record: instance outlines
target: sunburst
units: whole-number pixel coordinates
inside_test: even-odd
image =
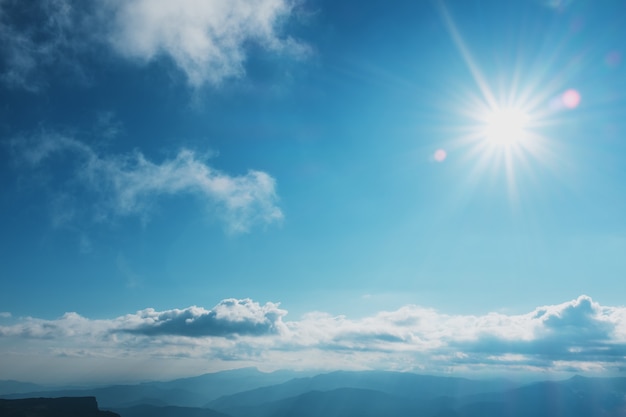
[[[511,68],[511,77],[508,89],[501,91],[495,91],[487,80],[478,64],[474,59],[446,8],[442,2],[438,2],[441,14],[448,30],[464,61],[467,66],[478,89],[478,94],[468,94],[457,102],[459,119],[464,121],[454,139],[457,145],[465,149],[465,158],[473,163],[473,168],[467,178],[475,179],[486,172],[505,175],[508,192],[513,199],[518,197],[518,183],[516,178],[522,169],[528,169],[536,161],[546,162],[554,157],[556,144],[541,133],[542,128],[555,122],[555,113],[560,110],[575,108],[580,101],[580,95],[576,90],[568,89],[563,93],[564,88],[561,83],[547,80],[537,77],[527,82],[524,89],[520,68]],[[559,102],[555,104],[555,96]]]
[[[513,147],[522,143],[528,136],[527,130],[529,125],[530,115],[521,109],[515,108],[505,108],[495,109],[487,113],[483,121],[484,124],[482,134],[491,146],[506,147]]]

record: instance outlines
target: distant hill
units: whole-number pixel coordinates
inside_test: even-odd
[[[119,415],[109,411],[99,411],[95,397],[76,397],[74,398],[35,398],[8,400],[4,399],[0,399],[0,416],[5,417],[120,417]]]
[[[24,384],[20,390],[0,395],[4,398],[55,397],[70,397],[93,396],[97,398],[100,405],[107,408],[116,408],[129,407],[142,404],[161,406],[200,407],[212,400],[222,396],[263,386],[275,384],[286,381],[302,373],[283,371],[268,373],[261,372],[254,368],[244,368],[235,370],[212,373],[190,378],[178,379],[165,382],[152,382],[133,385],[114,385],[106,387],[82,389],[44,390],[33,384],[36,389],[31,391],[27,391]]]
[[[339,372],[290,381],[276,386],[266,387],[221,398],[210,403],[211,407],[235,417],[284,417],[293,416],[304,417],[317,415],[341,417],[363,416],[398,417],[402,416],[449,417],[626,417],[626,378],[592,378],[576,377],[562,381],[550,381],[515,387],[511,384],[495,381],[475,381],[458,378],[429,377],[420,375],[377,372]]]
[[[290,377],[291,373],[264,374],[252,368],[164,382],[156,382],[134,385],[121,385],[85,390],[71,390],[45,392],[46,396],[96,396],[101,408],[114,411],[123,417],[386,417],[626,417],[626,378],[588,378],[579,376],[560,381],[548,381],[519,385],[506,380],[472,380],[464,378],[431,376],[409,373],[372,371],[356,372],[339,371],[285,381],[264,386],[257,385]],[[30,414],[10,414],[0,408],[0,417],[35,417]],[[45,393],[15,393],[9,397],[41,397]],[[205,400],[223,392],[231,393],[209,401]]]
[[[229,408],[226,412],[234,417],[296,417],[382,417],[405,416],[421,416],[432,415],[436,410],[425,404],[421,404],[410,399],[392,395],[379,391],[350,388],[341,388],[328,391],[312,391],[290,398],[254,406]]]
[[[134,407],[113,409],[122,417],[231,417],[227,415],[213,410],[202,408],[183,407],[169,406],[161,407],[149,405],[139,405]]]
[[[577,376],[563,381],[549,381],[530,384],[525,386],[499,393],[492,393],[460,398],[457,416],[462,417],[519,417],[532,415],[534,417],[588,417],[595,416],[626,417],[626,378],[588,378]]]
[[[288,371],[262,372],[255,368],[244,368],[240,369],[210,373],[194,377],[180,379],[164,382],[153,382],[142,384],[144,386],[149,386],[161,389],[178,389],[203,395],[204,403],[220,397],[264,386],[279,384],[298,377],[314,375],[313,373]]]
[[[89,396],[98,398],[99,405],[106,408],[125,407],[141,404],[168,405],[201,405],[206,397],[183,390],[166,390],[150,386],[134,385],[117,385],[107,387],[91,389],[81,389],[42,391],[4,395],[1,397],[10,399],[36,397],[80,397]]]
[[[10,394],[17,393],[23,393],[39,391],[46,389],[44,387],[39,385],[30,383],[17,381],[13,380],[0,380],[0,395]]]
[[[515,387],[515,383],[505,380],[495,380],[479,381],[462,378],[429,376],[410,373],[375,371],[363,371],[357,372],[339,371],[308,378],[295,379],[278,385],[259,388],[245,392],[223,397],[208,403],[206,407],[223,410],[238,406],[255,406],[271,401],[275,401],[303,394],[310,391],[327,391],[342,388],[348,388],[367,389],[423,401],[443,396],[465,396],[479,393],[503,391]]]

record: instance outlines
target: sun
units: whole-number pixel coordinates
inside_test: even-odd
[[[483,118],[482,122],[481,134],[489,145],[501,147],[509,147],[521,144],[528,136],[528,130],[530,123],[530,115],[521,109],[515,108],[496,108],[498,109],[488,111]]]
[[[563,113],[578,108],[582,99],[580,92],[568,84],[568,80],[559,73],[555,78],[550,77],[541,61],[527,61],[522,53],[505,67],[498,63],[487,60],[487,64],[492,63],[487,74],[483,72],[480,61],[475,59],[443,1],[437,1],[437,6],[447,30],[459,53],[471,77],[471,84],[454,84],[451,94],[452,102],[445,102],[451,109],[449,122],[443,127],[451,139],[446,145],[450,151],[454,150],[466,169],[462,184],[468,190],[472,190],[479,184],[496,184],[506,190],[512,203],[521,203],[520,191],[528,192],[528,185],[537,184],[537,177],[547,171],[558,172],[565,168],[566,143],[559,137],[566,133],[558,130],[571,119]],[[453,153],[441,146],[432,157],[438,162],[453,160]]]

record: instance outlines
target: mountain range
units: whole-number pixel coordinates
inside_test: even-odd
[[[95,397],[101,409],[113,411],[123,417],[371,417],[421,416],[428,417],[626,417],[626,378],[593,378],[577,376],[565,380],[536,382],[523,384],[503,379],[480,380],[455,377],[429,376],[406,372],[364,371],[339,371],[314,375],[284,371],[264,373],[252,368],[247,368],[170,381],[78,389],[47,390],[35,385],[13,381],[0,381],[1,397],[7,399],[42,397]],[[13,387],[15,392],[6,392]]]

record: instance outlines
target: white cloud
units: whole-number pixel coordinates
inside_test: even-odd
[[[190,85],[197,87],[207,84],[218,84],[227,78],[243,76],[249,45],[254,44],[269,52],[300,56],[307,53],[307,46],[281,33],[281,27],[293,14],[296,0],[62,0],[43,0],[25,3],[20,0],[0,0],[0,79],[8,85],[37,92],[45,83],[45,71],[55,67],[72,68],[74,80],[81,73],[81,57],[95,48],[109,47],[122,57],[145,63],[167,56],[185,74]]]
[[[255,365],[263,369],[389,369],[437,373],[444,372],[618,372],[626,357],[626,307],[608,307],[599,305],[585,295],[575,300],[557,305],[541,307],[523,315],[488,314],[481,316],[443,314],[428,308],[409,306],[359,319],[328,315],[320,312],[311,313],[295,321],[285,320],[287,312],[273,303],[261,304],[251,300],[226,299],[209,310],[197,306],[163,311],[149,309],[107,320],[91,320],[74,313],[68,313],[56,320],[24,319],[13,325],[0,326],[0,343],[11,347],[0,363],[29,355],[47,356],[51,364],[60,356],[88,356],[99,359],[133,361],[155,360],[196,363],[206,359],[217,368]],[[82,366],[89,366],[84,358]]]
[[[192,337],[213,336],[253,335],[257,336],[276,333],[283,330],[282,317],[287,313],[273,303],[268,303],[263,306],[249,299],[240,300],[228,299],[221,302],[210,310],[195,306],[180,310],[178,309],[161,312],[150,309],[143,310],[133,315],[126,316],[119,321],[118,331],[144,335],[175,335]]]
[[[116,26],[109,36],[114,48],[123,55],[149,61],[162,54],[168,56],[185,72],[191,85],[199,86],[205,83],[219,84],[224,78],[241,76],[244,72],[244,64],[246,57],[245,44],[250,41],[255,42],[269,50],[302,53],[306,47],[289,38],[281,38],[277,31],[282,21],[290,15],[294,4],[288,0],[181,0],[174,2],[167,0],[109,0],[108,4],[114,11]]]
[[[152,162],[140,152],[121,155],[110,155],[100,152],[73,138],[56,134],[46,134],[34,140],[21,139],[13,141],[13,146],[20,158],[33,167],[44,167],[48,160],[62,156],[74,166],[71,184],[78,182],[97,195],[96,216],[101,219],[114,215],[122,216],[135,215],[145,216],[157,199],[162,196],[187,194],[197,196],[205,201],[210,210],[215,210],[226,222],[232,232],[245,232],[256,223],[267,224],[282,219],[282,211],[278,208],[275,181],[269,174],[251,169],[244,175],[232,176],[213,168],[193,151],[184,148],[174,157],[158,163]]]
[[[0,318],[11,318],[12,316],[13,315],[9,312],[0,312]]]

